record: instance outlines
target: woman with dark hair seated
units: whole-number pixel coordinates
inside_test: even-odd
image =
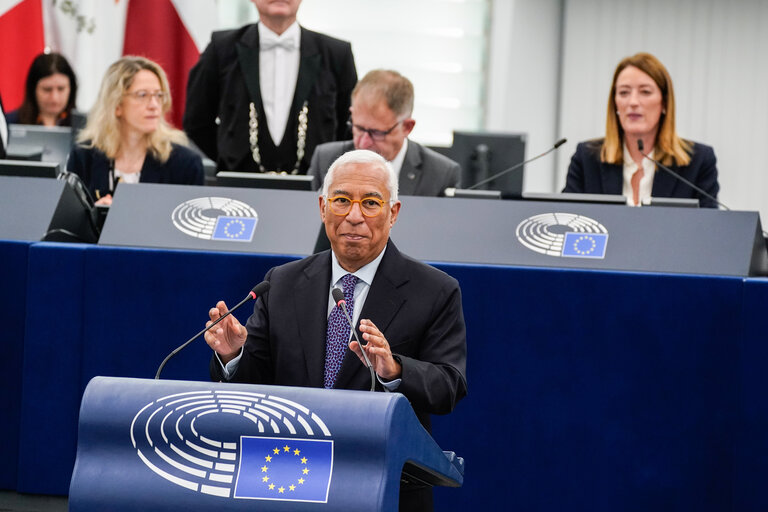
[[[37,56],[33,61],[28,72],[25,85],[25,95],[21,108],[6,115],[8,123],[51,126],[71,126],[71,112],[75,107],[77,92],[77,79],[70,65],[63,55],[56,53],[44,53]]]
[[[711,147],[679,138],[675,128],[675,103],[672,81],[665,67],[656,57],[647,53],[639,53],[622,60],[616,68],[608,101],[605,138],[579,143],[570,164],[564,192],[625,195],[628,205],[636,206],[651,197],[696,198],[702,207],[716,208],[719,188],[715,154]],[[711,198],[702,194],[660,168],[642,153],[657,161],[706,192]]]
[[[204,179],[201,157],[188,147],[185,134],[169,125],[164,116],[172,108],[167,76],[158,64],[143,57],[126,56],[111,65],[104,78],[95,104],[89,115],[86,126],[78,136],[78,144],[71,152],[67,166],[68,170],[79,175],[96,200],[96,204],[110,204],[117,182],[138,183],[193,184],[202,186]]]

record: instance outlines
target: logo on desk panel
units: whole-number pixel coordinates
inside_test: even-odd
[[[171,215],[171,219],[175,227],[184,234],[195,238],[207,240],[249,242],[252,240],[258,220],[258,213],[246,203],[231,198],[217,197],[202,197],[183,202],[174,209]]]
[[[201,391],[174,394],[162,397],[144,406],[135,416],[130,427],[131,442],[140,460],[161,479],[195,492],[228,499],[259,499],[326,503],[332,477],[334,447],[330,432],[321,418],[303,405],[278,396],[258,393],[230,391]]]
[[[546,213],[527,218],[516,227],[516,235],[519,242],[530,250],[545,255],[559,257],[592,258],[601,259],[605,257],[608,239],[608,231],[602,224],[595,220],[581,215],[566,213]]]

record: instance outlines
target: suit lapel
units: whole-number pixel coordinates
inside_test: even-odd
[[[140,182],[161,183],[163,181],[159,179],[160,171],[162,164],[152,156],[151,152],[147,152],[143,163],[139,180]]]
[[[297,342],[301,345],[305,357],[304,361],[309,385],[313,387],[323,387],[324,376],[325,346],[327,323],[327,315],[328,289],[331,277],[330,251],[319,255],[304,269],[302,278],[298,280],[294,288],[294,308],[293,317],[298,322],[299,338]]]
[[[259,39],[257,26],[255,25],[244,34],[241,40],[236,43],[236,48],[239,66],[243,76],[252,102],[260,107],[261,103],[259,75]]]
[[[406,195],[413,195],[419,183],[422,176],[422,161],[419,148],[415,142],[408,141],[407,149],[399,176],[399,193]]]
[[[658,168],[658,165],[654,175],[651,197],[674,197],[672,193],[678,181],[668,173]],[[671,170],[678,172],[678,168],[672,166]]]
[[[314,36],[302,27],[301,29],[300,44],[300,64],[295,92],[291,110],[291,116],[295,117],[309,96],[312,86],[316,82],[318,74],[321,68],[321,56]]]
[[[402,257],[393,243],[389,241],[387,248],[375,276],[359,318],[372,320],[380,330],[384,333],[406,300],[404,294],[398,289],[410,279],[402,273]],[[347,388],[351,389],[368,387],[369,373],[355,353],[348,349],[336,380],[336,388]],[[358,335],[362,341],[361,334],[358,329]]]
[[[601,170],[602,190],[603,194],[610,194],[621,195],[623,191],[623,165],[616,164],[612,164],[601,162],[600,165]]]

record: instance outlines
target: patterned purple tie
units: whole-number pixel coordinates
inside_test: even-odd
[[[348,346],[350,335],[350,327],[342,309],[335,305],[328,318],[326,348],[326,354],[324,376],[324,388],[329,389],[333,388]],[[358,278],[351,274],[346,274],[341,280],[345,300],[350,317],[353,317],[354,299],[354,291]]]

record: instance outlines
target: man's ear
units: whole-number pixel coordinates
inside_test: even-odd
[[[326,209],[326,202],[324,197],[320,195],[319,200],[319,208],[320,212],[321,220],[324,224],[325,219]]]
[[[414,128],[416,122],[413,118],[409,118],[404,120],[403,119],[402,126],[406,136],[408,136]]]
[[[395,223],[397,219],[401,207],[401,203],[402,202],[398,201],[396,203],[391,206],[391,210],[390,227],[394,226]]]

